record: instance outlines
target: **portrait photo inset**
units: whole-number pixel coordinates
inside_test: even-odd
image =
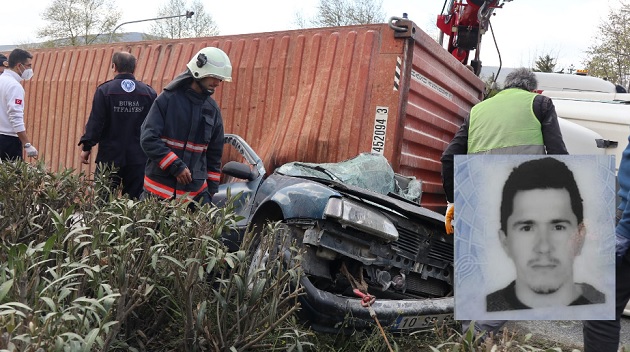
[[[455,318],[470,320],[494,319],[507,320],[526,320],[611,319],[614,315],[614,158],[604,156],[533,156],[469,155],[455,158],[455,255]]]

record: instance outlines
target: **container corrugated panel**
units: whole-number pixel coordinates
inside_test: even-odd
[[[445,209],[446,203],[442,185],[440,157],[473,105],[481,100],[485,86],[484,82],[458,61],[425,33],[419,30],[414,30],[412,55],[405,55],[407,62],[403,61],[404,86],[408,87],[407,97],[402,99],[404,105],[401,112],[404,122],[398,171],[403,174],[412,174],[423,181],[422,205],[435,210]]]
[[[384,139],[384,148],[378,150],[388,158],[396,171],[423,179],[425,183],[423,202],[435,203],[439,197],[443,203],[443,191],[436,185],[439,178],[439,155],[474,102],[477,88],[464,67],[453,59],[439,53],[443,49],[420,31],[412,38],[394,38],[394,31],[385,24],[380,24],[188,39],[121,43],[75,48],[33,50],[36,75],[26,86],[26,120],[28,133],[51,168],[72,167],[92,172],[94,166],[81,166],[77,144],[89,115],[94,91],[98,85],[113,77],[110,58],[115,51],[129,51],[139,59],[135,77],[154,87],[159,92],[174,77],[185,70],[185,65],[198,50],[207,46],[217,46],[227,52],[233,64],[233,83],[223,82],[214,96],[221,108],[226,132],[242,135],[262,157],[268,170],[290,161],[319,162],[337,162],[372,150],[373,142],[379,137]],[[447,90],[451,96],[449,100],[416,81],[418,73]],[[386,108],[387,125],[380,130],[376,128],[377,109]]]

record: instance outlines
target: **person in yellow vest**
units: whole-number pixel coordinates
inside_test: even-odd
[[[568,154],[560,129],[554,105],[550,98],[533,92],[537,87],[537,81],[533,72],[525,68],[518,68],[506,76],[503,90],[494,96],[475,105],[442,155],[442,180],[447,200],[446,225],[447,233],[453,234],[454,204],[454,155],[475,154]],[[474,327],[476,332],[498,333],[506,321],[476,321]],[[469,328],[471,321],[462,321],[462,328],[465,333]]]

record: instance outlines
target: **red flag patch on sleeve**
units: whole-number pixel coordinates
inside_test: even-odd
[[[15,99],[15,104],[18,105],[22,105],[22,99]]]

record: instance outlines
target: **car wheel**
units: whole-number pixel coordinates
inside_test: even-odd
[[[282,253],[287,249],[290,244],[290,230],[288,224],[280,223],[276,225],[269,224],[261,231],[255,233],[248,251],[251,259],[248,274],[251,275],[258,271],[277,270],[273,265],[278,263]]]

